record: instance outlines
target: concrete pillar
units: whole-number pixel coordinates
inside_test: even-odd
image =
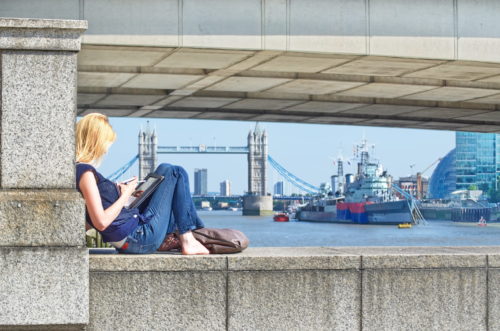
[[[0,110],[0,287],[0,329],[82,329],[88,322],[88,255],[84,238],[84,202],[75,189],[75,151],[74,134],[76,106],[77,53],[80,49],[80,37],[87,27],[87,21],[23,19],[0,19],[0,85],[1,89]]]

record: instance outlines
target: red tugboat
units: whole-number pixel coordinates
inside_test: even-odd
[[[273,220],[276,222],[287,222],[289,221],[289,217],[287,213],[276,213],[275,215],[274,213]]]

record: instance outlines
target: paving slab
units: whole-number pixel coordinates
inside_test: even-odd
[[[206,97],[186,97],[176,102],[169,104],[169,107],[182,107],[191,108],[189,107],[198,108],[218,108],[228,104],[233,103],[239,100],[238,98],[228,98]]]
[[[300,100],[291,100],[269,99],[242,99],[242,100],[223,107],[223,108],[228,109],[247,109],[278,110],[300,103],[304,102]]]
[[[112,66],[133,66],[137,67],[144,66],[151,66],[155,64],[168,54],[174,50],[171,48],[159,48],[155,49],[143,47],[134,49],[130,47],[114,47],[116,48],[103,47],[97,48],[95,47],[84,46],[78,55],[78,65],[89,65]]]
[[[344,90],[353,88],[359,86],[366,84],[364,83],[355,82],[335,81],[312,80],[306,79],[297,79],[287,83],[271,89],[267,92],[276,93],[291,93],[310,94],[314,95],[319,94],[326,94],[333,93]]]
[[[488,114],[488,111],[471,109],[455,108],[428,107],[430,108],[417,110],[402,114],[399,115],[402,117],[422,117],[430,119],[437,119],[435,118],[443,119],[447,119],[460,118],[466,116],[485,113]]]
[[[78,72],[78,86],[83,87],[103,87],[107,88],[114,87],[119,87],[133,77],[136,74],[128,73],[118,73],[96,72]]]
[[[323,73],[330,73],[354,75],[385,76],[399,76],[409,72],[411,72],[425,68],[441,63],[441,61],[431,60],[401,59],[397,58],[373,57],[368,56],[364,58],[350,62],[322,72]]]
[[[410,112],[415,110],[422,109],[422,107],[418,106],[391,105],[373,104],[375,105],[370,105],[353,109],[348,110],[341,112],[344,114],[353,114],[374,115],[397,115]]]
[[[223,52],[219,51],[217,52],[208,50],[204,51],[200,50],[196,51],[188,50],[180,50],[168,56],[156,65],[155,67],[186,68],[215,69],[220,69],[228,67],[244,59],[253,54],[252,52],[229,51]]]
[[[350,109],[359,107],[364,106],[364,104],[354,103],[329,102],[316,101],[308,101],[297,105],[286,108],[286,111],[307,111],[318,112],[331,113],[335,113]]]
[[[129,94],[111,94],[96,103],[97,106],[143,106],[152,104],[161,99],[165,97],[165,95],[151,95]]]
[[[273,71],[278,72],[303,72],[312,73],[319,72],[328,68],[342,64],[350,60],[350,57],[342,58],[312,57],[310,56],[292,56],[282,55],[284,56],[279,56],[255,67],[251,70]]]
[[[123,87],[131,88],[154,89],[176,89],[181,88],[200,79],[205,76],[199,75],[193,75],[171,74],[138,74],[133,78],[123,85]]]
[[[474,99],[487,96],[489,95],[498,94],[500,90],[484,89],[469,88],[455,87],[441,87],[432,90],[405,96],[400,97],[403,99],[422,100],[445,101],[462,101]]]
[[[255,92],[264,90],[286,82],[291,81],[289,79],[279,78],[272,78],[250,77],[230,77],[205,89],[211,91],[232,91],[251,92]]]
[[[344,92],[338,93],[339,95],[352,96],[366,97],[381,98],[395,98],[410,94],[411,94],[436,88],[435,86],[417,85],[394,84],[384,83],[370,83]]]

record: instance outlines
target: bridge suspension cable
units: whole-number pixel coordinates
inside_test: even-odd
[[[110,181],[115,181],[122,176],[125,172],[129,170],[135,162],[139,159],[139,155],[137,154],[128,162],[120,168],[108,176],[107,179],[112,180]]]
[[[290,183],[301,190],[311,194],[317,194],[320,190],[319,188],[308,183],[294,175],[288,171],[275,160],[270,156],[268,154],[268,160],[270,165],[279,173]]]

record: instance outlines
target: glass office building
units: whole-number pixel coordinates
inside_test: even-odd
[[[457,189],[467,189],[474,186],[478,189],[485,191],[491,188],[497,189],[498,183],[497,177],[500,170],[500,136],[493,133],[456,132],[456,154],[455,158],[456,186]]]
[[[473,187],[487,192],[490,188],[499,189],[500,161],[500,135],[491,133],[456,132],[456,148],[448,153],[441,161],[436,168],[430,180],[429,187],[429,196],[432,198],[449,198],[449,194],[455,190],[459,190],[468,189]]]

